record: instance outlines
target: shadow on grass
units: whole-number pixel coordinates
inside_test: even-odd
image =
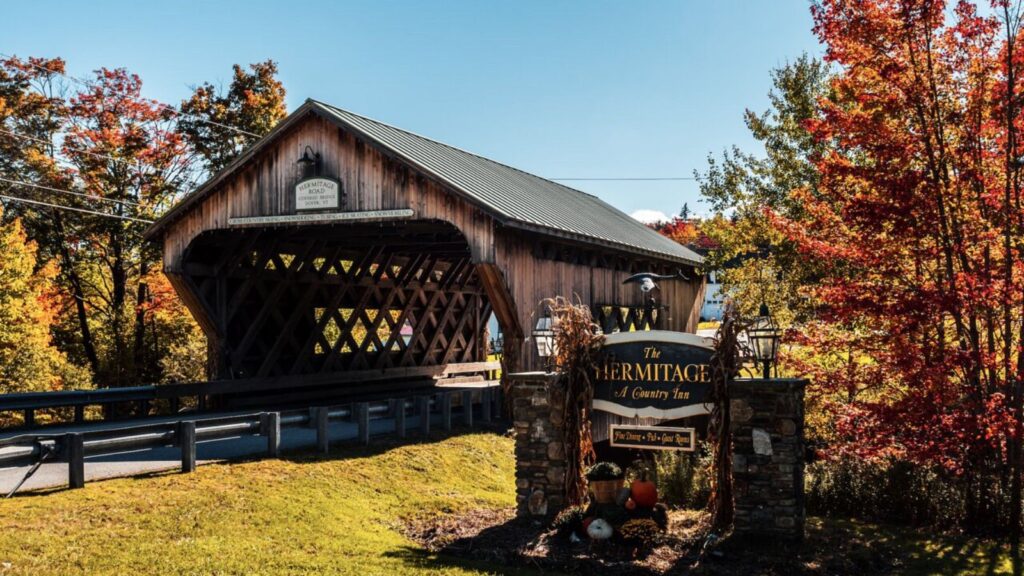
[[[511,576],[530,576],[538,574],[543,574],[557,576],[574,572],[560,572],[538,567],[531,568],[484,561],[461,558],[453,556],[433,553],[421,548],[410,546],[403,546],[396,550],[389,551],[384,553],[385,557],[401,561],[408,567],[433,570],[437,570],[449,568],[458,568]]]
[[[854,521],[814,518],[809,520],[806,539],[801,543],[775,544],[754,538],[729,538],[719,548],[724,554],[723,560],[707,563],[695,574],[738,574],[748,572],[770,575],[795,574],[863,574],[948,575],[1011,575],[1009,547],[997,541],[957,535],[942,535],[911,528],[863,523]]]

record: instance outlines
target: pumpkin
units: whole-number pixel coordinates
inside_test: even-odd
[[[645,480],[636,480],[632,482],[630,486],[631,498],[637,506],[644,508],[650,508],[657,504],[658,500],[657,488],[654,482]]]
[[[628,499],[627,499],[624,505],[626,509],[631,511],[636,509],[637,506],[635,501],[631,498],[630,498]]]
[[[598,518],[591,522],[587,528],[587,534],[591,539],[599,541],[610,539],[614,533],[614,529],[608,522],[603,519]]]

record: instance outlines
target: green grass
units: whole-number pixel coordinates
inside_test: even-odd
[[[91,483],[81,490],[55,492],[0,501],[0,575],[43,574],[252,574],[453,575],[518,573],[504,566],[484,566],[431,555],[400,534],[399,527],[407,517],[511,506],[514,502],[514,463],[511,439],[481,432],[405,446],[383,445],[372,449],[336,448],[331,459],[299,454],[286,459],[204,466],[191,475],[171,474]],[[726,542],[727,560],[703,564],[700,574],[870,574],[879,572],[914,575],[991,575],[1012,573],[1008,547],[990,540],[933,534],[925,531],[851,521],[811,518],[805,543],[797,549],[766,542]]]
[[[176,474],[90,483],[83,489],[0,501],[0,574],[348,574],[359,575],[484,574],[498,571],[436,558],[422,551],[396,530],[403,517],[489,507],[506,507],[514,504],[514,472],[511,440],[491,434],[476,434],[375,451],[339,448],[334,459],[322,459],[310,456],[201,467],[193,475]]]

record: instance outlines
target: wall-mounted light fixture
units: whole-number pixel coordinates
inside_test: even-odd
[[[319,164],[321,158],[319,153],[313,151],[310,145],[306,145],[302,156],[295,162],[302,167],[303,176],[309,175],[311,167],[315,169]]]

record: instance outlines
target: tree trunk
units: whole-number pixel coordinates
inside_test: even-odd
[[[65,274],[71,287],[76,310],[76,315],[82,340],[82,346],[94,379],[99,373],[100,367],[93,337],[88,322],[88,316],[85,304],[85,299],[80,278],[77,273],[70,251],[66,242],[67,236],[65,232],[61,216],[54,210],[53,217],[59,238],[58,242],[63,273]]]

